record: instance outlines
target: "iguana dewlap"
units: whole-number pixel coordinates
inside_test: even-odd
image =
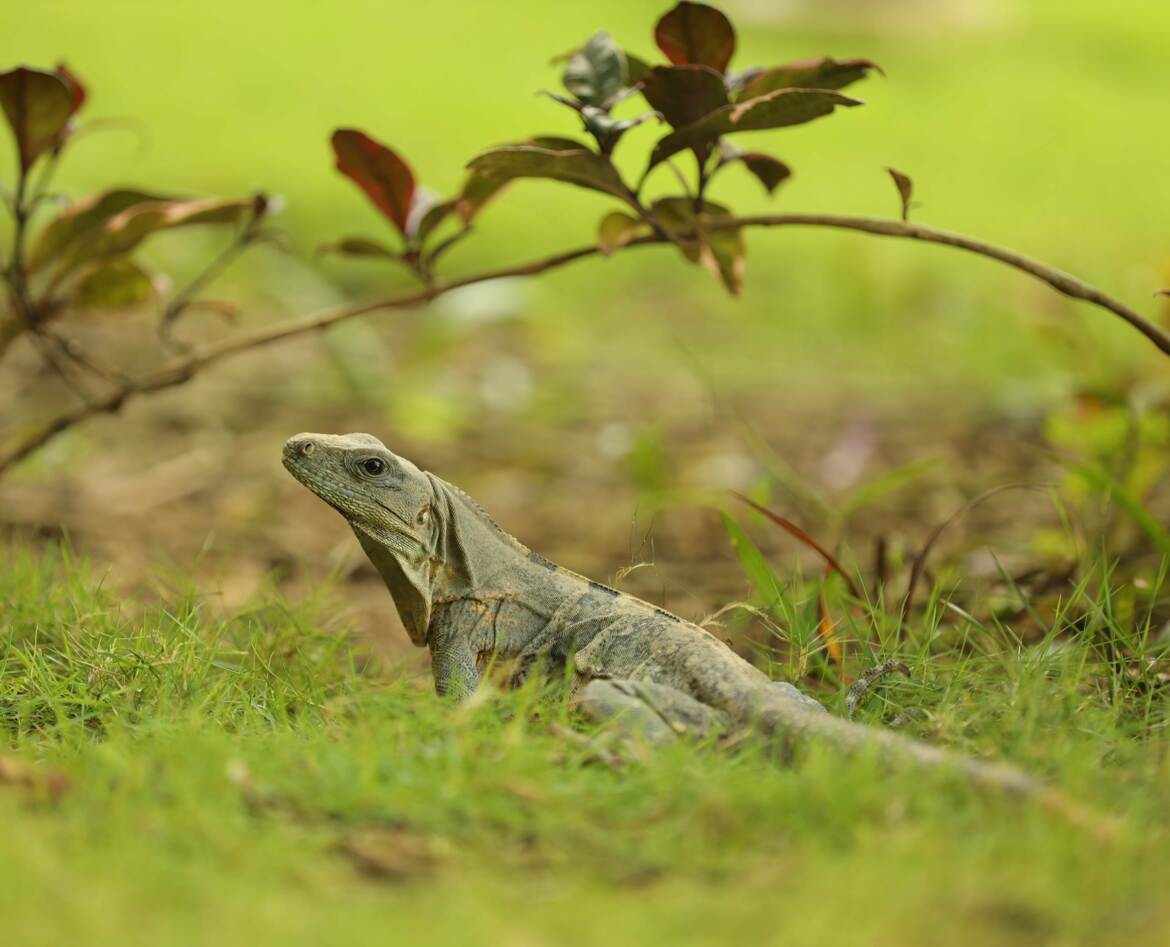
[[[595,719],[618,717],[653,741],[671,739],[677,731],[704,732],[726,727],[752,727],[793,744],[812,739],[843,750],[870,750],[890,760],[953,768],[979,784],[1028,796],[1043,791],[1034,779],[1016,768],[974,760],[877,728],[859,725],[834,716],[789,684],[774,682],[706,631],[658,607],[557,566],[508,535],[463,491],[391,452],[369,434],[332,435],[303,433],[288,440],[282,460],[294,477],[343,515],[387,585],[412,642],[429,648],[437,693],[461,697],[473,692],[485,667],[494,659],[516,661],[521,666],[567,669],[579,707]]]

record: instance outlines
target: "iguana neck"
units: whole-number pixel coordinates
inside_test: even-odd
[[[427,472],[433,487],[441,530],[434,556],[431,588],[433,600],[451,600],[477,594],[491,595],[496,577],[502,575],[514,576],[525,569],[533,553],[518,540],[500,528],[487,512],[459,488]]]

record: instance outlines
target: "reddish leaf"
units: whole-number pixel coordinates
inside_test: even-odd
[[[867,59],[854,59],[838,61],[830,57],[822,57],[790,63],[759,71],[745,81],[736,101],[743,101],[781,89],[794,88],[838,90],[864,78],[872,71],[881,72],[880,66]]]
[[[744,165],[760,182],[768,194],[772,194],[792,173],[790,167],[783,162],[764,153],[745,153],[738,158]]]
[[[519,178],[545,178],[559,180],[613,195],[628,203],[634,202],[631,193],[608,157],[598,154],[579,142],[570,139],[552,138],[537,138],[528,142],[494,148],[473,158],[468,166],[472,172],[497,181],[506,181]]]
[[[66,85],[72,94],[73,104],[71,116],[76,114],[84,104],[87,99],[87,89],[74,73],[70,71],[64,63],[59,63],[56,68],[55,73]]]
[[[0,75],[0,105],[15,137],[21,171],[26,173],[40,155],[58,146],[74,112],[77,99],[74,89],[59,75],[25,67],[20,67]]]
[[[725,139],[719,145],[721,156],[716,171],[738,161],[759,181],[769,195],[773,193],[777,187],[791,176],[792,172],[787,164],[762,152],[744,152]]]
[[[691,123],[728,104],[728,98],[722,79],[718,73],[706,66],[659,66],[652,69],[643,81],[642,92],[649,104],[660,113],[672,127],[677,128]]]
[[[355,129],[337,129],[332,136],[332,145],[335,153],[337,169],[356,183],[387,218],[392,221],[403,235],[407,234],[409,216],[413,205],[415,190],[415,180],[410,168],[393,150]]]
[[[832,554],[796,524],[779,514],[772,511],[743,495],[733,491],[733,496],[763,515],[820,556],[827,566],[840,575],[845,582],[851,594],[858,599],[863,599],[860,590],[854,581]]]
[[[709,5],[683,1],[669,11],[657,22],[654,41],[671,62],[677,65],[690,64],[707,66],[722,74],[726,69],[736,47],[736,38],[733,26],[722,12]]]
[[[910,209],[912,205],[913,187],[912,179],[905,174],[891,167],[887,167],[887,171],[891,177],[898,191],[901,202],[901,216],[903,221],[908,221]]]

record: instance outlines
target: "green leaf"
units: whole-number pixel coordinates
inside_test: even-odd
[[[581,49],[574,53],[568,60],[562,80],[566,89],[584,104],[601,107],[624,88],[627,69],[624,53],[608,32],[600,31],[592,36]]]
[[[530,142],[494,148],[472,159],[467,166],[471,171],[499,180],[507,181],[519,178],[544,178],[564,181],[575,185],[609,194],[628,203],[632,203],[632,195],[609,158],[592,151],[581,143],[569,139],[551,138],[537,138]]]
[[[414,239],[420,244],[424,244],[431,234],[435,232],[450,215],[456,212],[458,199],[450,199],[441,201],[428,200],[424,205],[416,200],[416,207],[412,211],[412,217],[410,222]],[[421,188],[419,193],[426,193]]]
[[[600,220],[598,235],[598,242],[602,253],[607,256],[628,243],[634,238],[639,230],[647,226],[643,220],[618,211],[614,211],[608,214]]]
[[[596,139],[602,154],[607,155],[611,153],[622,136],[631,129],[652,118],[662,118],[659,112],[651,112],[627,119],[617,119],[601,109],[589,105],[582,108],[581,114],[585,127]]]
[[[726,512],[721,512],[721,519],[734,551],[746,576],[762,597],[768,609],[778,611],[785,602],[786,597],[774,572],[757,546],[740,526]]]
[[[348,237],[340,240],[319,245],[316,250],[316,254],[334,254],[351,257],[388,259],[397,262],[401,262],[401,254],[381,243],[372,239],[363,237]]]
[[[690,124],[678,129],[658,142],[651,156],[647,171],[683,149],[695,147],[732,133],[778,128],[801,124],[832,113],[837,106],[852,107],[863,103],[836,92],[825,90],[784,89],[740,103],[727,105]]]
[[[192,200],[161,200],[135,203],[106,220],[103,225],[84,240],[75,240],[70,243],[71,251],[62,259],[61,271],[66,272],[91,259],[119,256],[129,253],[148,237],[159,232],[193,225],[236,225],[253,220],[264,211],[266,203],[256,198],[236,199],[207,198]]]
[[[709,66],[721,75],[726,69],[736,48],[735,31],[729,19],[719,10],[705,4],[683,1],[667,12],[657,23],[654,34],[656,43],[671,62],[678,65],[689,64]]]
[[[413,205],[416,185],[412,170],[397,153],[359,130],[342,128],[334,131],[331,141],[335,155],[337,170],[357,184],[383,214],[406,236],[411,209]]]
[[[413,194],[411,205],[404,232],[408,245],[413,248],[420,244],[441,225],[454,208],[454,201],[445,201],[428,188],[417,186]]]
[[[151,277],[134,261],[126,257],[116,257],[95,262],[83,272],[72,293],[71,302],[75,307],[85,310],[100,310],[123,309],[152,300],[157,294]]]
[[[854,59],[838,61],[830,57],[822,57],[795,62],[757,71],[743,82],[736,101],[744,101],[782,89],[800,88],[806,89],[838,90],[867,77],[871,71],[881,72],[880,67],[868,59]]]
[[[145,203],[169,202],[175,199],[168,196],[128,189],[120,189],[97,194],[78,202],[67,208],[45,226],[31,247],[27,259],[29,270],[35,270],[64,253],[75,245],[92,239],[95,233],[111,218],[133,206]]]
[[[760,67],[749,67],[745,69],[726,73],[723,79],[728,95],[732,96],[740,92],[747,83],[767,70]]]
[[[455,202],[455,209],[465,225],[469,225],[480,212],[509,182],[508,178],[497,177],[490,174],[476,171],[469,174],[459,195]]]
[[[21,171],[26,173],[40,155],[58,146],[63,139],[71,118],[84,99],[83,93],[78,99],[77,88],[60,75],[25,67],[19,68],[0,74],[0,105],[15,138]]]
[[[676,243],[685,257],[691,262],[700,264],[715,276],[733,296],[741,293],[746,263],[746,246],[740,228],[711,228],[710,223],[733,218],[730,209],[707,200],[698,214],[691,197],[668,197],[656,201],[651,208],[653,216]]]

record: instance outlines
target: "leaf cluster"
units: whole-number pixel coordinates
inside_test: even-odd
[[[332,136],[338,169],[356,183],[397,232],[401,242],[396,247],[364,237],[349,237],[324,248],[352,256],[388,259],[402,263],[430,282],[438,256],[466,235],[477,212],[509,183],[524,178],[553,180],[598,192],[625,204],[625,209],[608,213],[599,221],[598,244],[608,254],[645,232],[672,241],[687,260],[705,266],[734,294],[742,288],[746,248],[740,231],[726,226],[733,213],[725,206],[706,200],[707,185],[728,166],[740,166],[756,178],[770,196],[793,174],[789,166],[773,154],[742,149],[730,139],[744,133],[796,126],[862,103],[839,92],[879,68],[867,59],[815,58],[768,67],[730,68],[738,40],[729,17],[713,6],[683,0],[663,15],[653,27],[653,40],[667,62],[655,64],[628,51],[610,33],[600,30],[573,51],[552,60],[562,68],[563,93],[541,93],[576,114],[589,140],[543,135],[487,149],[468,161],[468,177],[455,197],[440,200],[416,184],[414,171],[395,150],[358,130],[340,129]],[[656,119],[670,128],[651,148],[639,181],[631,186],[613,162],[613,152],[629,131]],[[685,151],[696,159],[693,185],[679,172],[685,191],[646,203],[641,196],[648,175]],[[650,109],[624,118],[616,110],[638,95]],[[435,234],[449,219],[458,222],[458,231],[444,238]]]
[[[21,328],[40,333],[63,312],[125,309],[151,300],[160,302],[165,279],[145,267],[134,255],[143,243],[158,233],[202,224],[234,228],[233,253],[271,234],[262,226],[276,207],[263,193],[239,199],[197,198],[122,188],[96,193],[63,206],[49,188],[58,162],[85,128],[77,119],[88,98],[87,86],[64,65],[50,71],[22,66],[0,74],[0,104],[17,149],[18,165],[16,188],[6,199],[16,225],[11,257],[3,263],[3,272]],[[161,308],[163,330],[194,300],[183,293]],[[46,221],[34,220],[42,209],[54,204],[58,207]]]

